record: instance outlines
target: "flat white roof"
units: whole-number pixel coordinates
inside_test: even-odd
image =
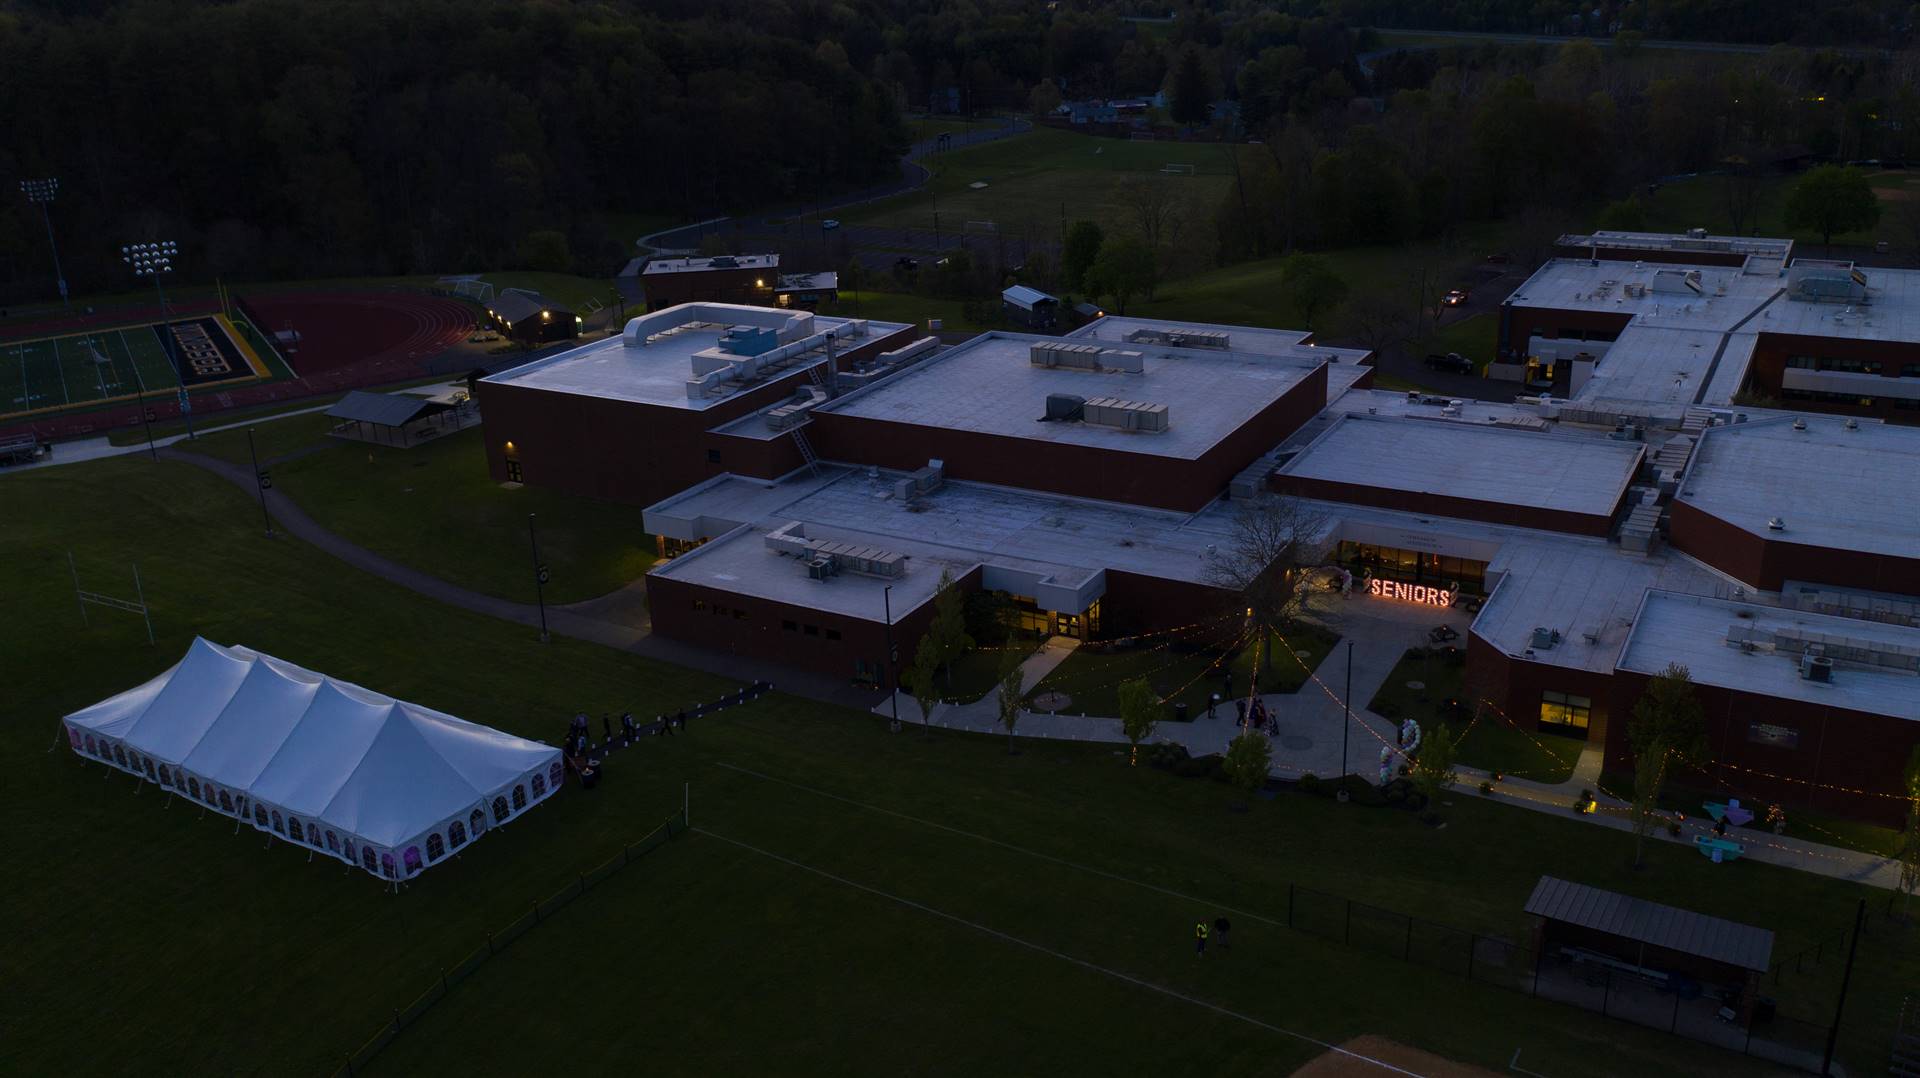
[[[1531,432],[1496,426],[1348,413],[1279,470],[1280,474],[1398,491],[1601,516],[1611,515],[1633,477],[1643,453],[1642,444],[1595,437]]]
[[[1655,591],[1648,594],[1619,659],[1619,668],[1657,675],[1673,662],[1687,667],[1694,682],[1759,694],[1920,721],[1920,675],[1897,668],[1835,659],[1832,680],[1825,683],[1800,677],[1800,647],[1790,646],[1777,651],[1763,643],[1750,652],[1727,641],[1730,628],[1759,634],[1761,639],[1778,632],[1789,640],[1804,640],[1808,635],[1843,638],[1875,649],[1920,649],[1920,629],[1701,596]],[[1755,713],[1751,719],[1765,722],[1767,715]]]
[[[592,397],[636,402],[699,411],[763,383],[736,384],[729,393],[690,400],[685,383],[692,375],[692,354],[717,346],[728,327],[712,324],[691,324],[654,339],[646,348],[626,348],[622,337],[607,337],[488,377],[483,381]],[[908,327],[904,324],[867,321],[867,337],[842,340],[838,347],[843,351]],[[825,362],[824,349],[801,357],[776,375],[804,369]],[[821,332],[853,320],[815,314],[814,332]]]
[[[1710,515],[1765,538],[1811,546],[1920,559],[1920,428],[1892,425],[1869,419],[1854,420],[1857,429],[1848,429],[1842,417],[1806,415],[1797,418],[1807,429],[1795,431],[1793,418],[1782,416],[1710,428],[1701,439],[1676,497]],[[1774,516],[1783,519],[1786,529],[1776,532],[1766,526]]]
[[[1335,363],[1355,363],[1373,353],[1364,349],[1344,348],[1311,343],[1312,333],[1305,331],[1134,317],[1109,313],[1066,334],[1070,338],[1108,343],[1118,347],[1137,347],[1127,343],[1127,335],[1142,329],[1165,331],[1201,331],[1227,334],[1229,344],[1227,350],[1252,354],[1298,358],[1323,358]]]
[[[799,477],[773,485],[729,475],[648,507],[645,522],[647,530],[682,538],[723,535],[692,553],[656,565],[654,574],[874,621],[883,620],[883,587],[893,585],[892,608],[896,619],[932,595],[942,567],[959,576],[976,564],[1013,570],[1072,587],[1107,568],[1194,583],[1205,583],[1208,552],[1232,541],[1233,510],[1218,501],[1196,515],[1039,494],[991,485],[950,481],[909,503],[890,496],[895,473],[829,466],[820,479]],[[802,521],[807,537],[859,544],[909,554],[906,575],[894,581],[844,572],[825,584],[809,579],[801,562],[766,550],[764,536],[788,521]]]
[[[771,269],[779,265],[779,254],[746,254],[731,256],[656,258],[647,263],[642,275],[709,271],[714,270]]]
[[[1121,373],[1031,366],[1030,346],[1061,338],[995,331],[974,338],[881,383],[849,394],[819,409],[872,419],[1193,460],[1256,416],[1322,365],[1323,357],[1288,358],[1219,350],[1140,345],[1114,346],[1144,353],[1144,373]],[[1168,429],[1161,432],[1132,432],[1074,421],[1041,422],[1049,394],[1068,394],[1088,399],[1107,397],[1168,407]]]
[[[1639,232],[1615,230],[1600,230],[1593,232],[1561,235],[1556,244],[1563,247],[1596,246],[1604,250],[1622,249],[1666,251],[1678,253],[1749,254],[1784,260],[1790,256],[1793,245],[1792,239],[1711,235],[1696,237],[1683,234]]]
[[[1787,297],[1788,275],[1782,267],[1753,260],[1748,267],[1688,266],[1663,263],[1557,258],[1548,261],[1506,299],[1505,304],[1524,307],[1609,312],[1631,316],[1631,326],[1726,333],[1738,330],[1872,341],[1920,342],[1920,270],[1864,267],[1868,301],[1864,304],[1817,302]],[[1637,296],[1628,296],[1627,285],[1651,285],[1655,274],[1694,270],[1700,274],[1700,294],[1646,291]]]

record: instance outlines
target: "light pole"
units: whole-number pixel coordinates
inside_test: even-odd
[[[901,727],[898,712],[898,702],[899,688],[897,674],[897,652],[894,645],[891,628],[890,599],[891,585],[883,587],[883,600],[885,616],[885,639],[887,650],[888,673],[887,678],[890,690],[892,716],[890,729],[897,733]]]
[[[250,426],[247,430],[250,458],[253,466],[262,514],[266,538],[275,538],[265,499],[266,492],[271,486],[270,474],[260,468],[255,445],[254,428]]]
[[[1344,780],[1348,773],[1348,739],[1351,720],[1351,699],[1352,669],[1354,641],[1349,638],[1347,652],[1346,689],[1343,699],[1342,764],[1342,785],[1344,789]]]
[[[20,188],[29,200],[41,206],[55,268],[58,290],[64,306],[70,306],[68,288],[60,263],[53,230],[51,226],[49,205],[55,198],[59,185],[58,178],[49,178],[20,181]]]
[[[547,568],[540,561],[535,530],[535,514],[529,512],[528,517],[530,542],[535,571],[536,591],[540,614],[541,633],[540,637],[542,644],[550,641],[544,609],[544,586],[548,578]]]
[[[173,271],[173,260],[177,255],[177,243],[169,240],[131,244],[122,247],[123,261],[127,263],[138,277],[149,277],[153,280],[162,315],[163,339],[178,386],[178,397],[181,413],[186,424],[190,441],[197,438],[192,422],[190,400],[178,359],[171,324],[167,317],[165,299],[161,281],[162,275]]]

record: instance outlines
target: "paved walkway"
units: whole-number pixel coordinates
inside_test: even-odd
[[[550,634],[589,641],[744,683],[770,679],[786,692],[859,709],[869,706],[875,694],[822,675],[750,661],[654,636],[646,621],[626,622],[608,615],[632,604],[633,584],[607,596],[577,604],[547,606],[545,616]],[[542,622],[539,607],[484,595],[384,557],[346,540],[322,526],[276,487],[266,493],[268,510],[277,528],[356,568],[447,605],[537,629]],[[174,447],[163,451],[161,458],[202,468],[255,495],[255,481],[249,468]]]
[[[0,469],[0,475],[42,468],[126,455],[147,453],[149,448],[145,439],[126,445],[113,445],[108,434],[93,437],[59,442],[54,453],[31,463]],[[196,434],[204,435],[262,424],[301,415],[323,411],[332,405],[328,403],[305,408],[210,427],[196,428]],[[154,448],[166,448],[188,438],[182,433],[153,438]]]
[[[1341,629],[1344,637],[1297,693],[1261,696],[1278,721],[1281,735],[1273,741],[1271,775],[1290,780],[1306,772],[1324,776],[1340,774],[1348,646],[1351,641],[1353,700],[1371,700],[1407,648],[1425,645],[1427,630],[1443,621],[1464,631],[1467,618],[1456,612],[1369,601],[1329,599],[1315,603],[1314,617]],[[1602,751],[1592,744],[1583,750],[1571,777],[1557,785],[1505,777],[1490,796],[1507,805],[1556,814],[1616,830],[1632,830],[1625,803],[1598,790]],[[1900,866],[1896,860],[1748,828],[1732,835],[1747,848],[1744,858],[1886,888],[1897,887]],[[1119,719],[1023,711],[1014,731],[1020,737],[1127,744]],[[1179,744],[1195,756],[1222,753],[1239,730],[1233,709],[1224,703],[1216,716],[1157,723],[1150,741]],[[1354,773],[1377,780],[1381,749],[1396,742],[1396,722],[1360,707],[1347,730],[1347,767]],[[937,704],[930,718],[931,726],[982,733],[1002,733],[992,695],[969,704]],[[1050,642],[1023,666],[1035,675],[1022,681],[1028,691],[1071,652]],[[1479,797],[1478,784],[1491,776],[1484,770],[1458,767],[1459,782],[1445,797]],[[1710,826],[1689,818],[1677,841],[1661,830],[1652,841],[1692,843],[1694,836],[1709,833]],[[1574,816],[1572,806],[1582,789],[1593,790],[1601,805],[1598,812]],[[917,702],[903,692],[898,702],[903,720],[920,718]],[[886,715],[893,703],[884,700],[873,710]],[[1727,864],[1723,871],[1738,872],[1737,864]]]

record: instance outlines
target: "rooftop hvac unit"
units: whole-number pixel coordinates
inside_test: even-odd
[[[1532,630],[1531,647],[1535,650],[1549,650],[1560,640],[1560,635],[1557,631],[1544,627],[1537,627]]]
[[[709,266],[712,268],[735,268],[739,265],[736,258],[732,256],[717,256],[710,259]]]
[[[1082,415],[1083,408],[1086,402],[1084,398],[1068,394],[1048,394],[1045,403],[1045,419],[1049,421],[1061,421],[1079,419]]]
[[[1816,649],[1811,649],[1801,657],[1801,677],[1807,680],[1821,682],[1831,682],[1833,669],[1831,658],[1818,654]]]
[[[807,563],[807,572],[810,579],[824,582],[836,574],[838,566],[835,559],[831,556],[824,555],[811,558]]]
[[[1709,237],[1708,229],[1697,227],[1688,229],[1686,234],[1689,239],[1703,240]]]

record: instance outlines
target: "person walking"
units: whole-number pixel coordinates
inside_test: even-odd
[[[1196,923],[1195,928],[1196,957],[1204,957],[1207,945],[1209,928],[1206,922],[1203,920]]]
[[[602,718],[603,736],[603,745],[611,745],[611,732],[610,717],[609,713],[603,712]]]
[[[623,734],[623,743],[630,745],[634,740],[636,733],[636,724],[631,711],[623,712],[622,720]]]
[[[1221,916],[1214,921],[1213,929],[1219,948],[1223,951],[1230,949],[1229,936],[1231,925],[1228,918]]]
[[[686,712],[684,708],[679,711],[677,718],[677,722],[679,727],[683,730],[685,729],[686,717]]]
[[[660,736],[672,736],[673,728],[673,716],[669,715],[663,715],[660,720]]]

